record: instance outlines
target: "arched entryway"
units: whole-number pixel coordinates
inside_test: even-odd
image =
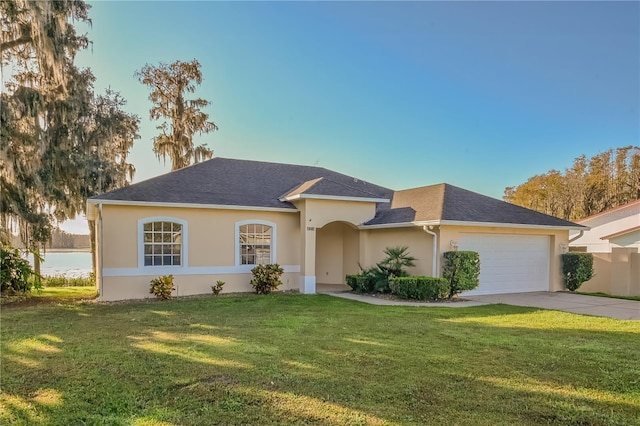
[[[358,265],[360,249],[359,229],[348,222],[331,222],[316,230],[316,261],[315,265],[317,292],[348,290],[345,279],[346,274],[356,274],[360,271]]]

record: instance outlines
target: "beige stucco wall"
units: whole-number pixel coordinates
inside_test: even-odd
[[[412,275],[417,275],[432,276],[433,250],[433,237],[423,231],[421,227],[407,227],[403,228],[394,228],[370,229],[361,231],[360,247],[364,249],[361,250],[360,262],[365,268],[374,266],[387,256],[384,253],[385,248],[390,247],[407,246],[409,254],[417,259],[415,267],[406,269]]]
[[[138,220],[150,217],[170,217],[188,221],[188,266],[233,266],[235,262],[235,225],[237,221],[252,220],[262,220],[275,223],[277,228],[277,262],[282,265],[298,265],[300,260],[296,244],[299,239],[298,217],[297,213],[288,213],[253,211],[174,208],[142,207],[116,206],[104,205],[103,213],[104,268],[136,268],[138,259]]]
[[[520,235],[544,235],[549,236],[550,246],[549,277],[550,286],[549,291],[562,291],[564,287],[561,274],[561,261],[562,247],[568,247],[569,230],[563,230],[535,229],[529,228],[469,226],[458,226],[442,225],[439,231],[439,243],[440,253],[453,250],[451,245],[451,241],[457,242],[460,238],[460,234],[465,233],[497,234]],[[438,261],[440,270],[441,270],[441,256]]]
[[[218,279],[225,282],[222,293],[249,292],[253,291],[250,284],[251,274],[218,274],[216,275],[180,275],[174,276],[175,291],[171,295],[176,296],[184,296],[204,294],[212,294],[211,286],[215,284]],[[101,300],[109,301],[133,299],[154,298],[149,292],[150,282],[156,275],[146,276],[110,277],[104,277],[104,286]],[[283,284],[278,289],[279,291],[292,290],[297,290],[298,273],[285,273],[281,278]]]
[[[578,291],[587,292],[601,292],[614,295],[627,296],[640,296],[640,253],[636,253],[635,248],[613,248],[612,253],[593,253],[594,259],[594,275],[592,279],[582,284]]]
[[[224,292],[251,291],[249,284],[251,277],[250,272],[216,273],[203,273],[191,268],[229,267],[235,269],[236,235],[236,222],[254,220],[271,222],[276,225],[276,262],[283,266],[299,268],[301,257],[298,249],[300,237],[298,213],[216,209],[122,206],[104,205],[102,215],[103,261],[104,273],[101,299],[112,300],[148,297],[149,282],[152,278],[172,272],[180,295],[211,293],[211,286],[219,279],[227,282]],[[187,221],[187,257],[183,268],[165,268],[161,271],[152,267],[143,268],[138,262],[138,220],[152,217],[167,217]],[[298,272],[288,272],[283,277],[284,284],[281,289],[298,289]]]
[[[599,292],[611,294],[611,253],[593,253],[593,257],[594,275],[592,279],[582,284],[578,291],[585,292]]]

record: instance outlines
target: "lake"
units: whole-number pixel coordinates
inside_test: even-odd
[[[88,276],[92,269],[91,253],[86,251],[48,251],[44,255],[45,262],[41,262],[41,273],[43,276],[52,275],[62,275],[70,277]],[[29,254],[29,261],[33,266],[33,256]]]

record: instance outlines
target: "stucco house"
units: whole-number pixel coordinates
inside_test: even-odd
[[[640,296],[640,199],[626,204],[580,220],[579,224],[586,226],[591,229],[579,231],[572,231],[570,237],[570,250],[593,253],[594,257],[594,277],[582,285],[580,290],[630,296]]]
[[[214,159],[88,199],[88,218],[95,221],[97,257],[97,285],[101,300],[148,298],[149,280],[161,275],[174,274],[177,296],[208,293],[216,280],[226,281],[224,292],[250,291],[250,270],[258,263],[279,263],[284,269],[282,289],[314,294],[319,286],[344,285],[345,275],[359,272],[359,265],[371,266],[382,259],[385,247],[405,245],[418,260],[410,272],[415,275],[439,276],[441,268],[441,253],[454,249],[479,251],[481,260],[480,285],[471,294],[562,290],[559,255],[567,249],[570,230],[583,230],[584,226],[546,215],[444,183],[397,191],[319,167],[219,158]]]

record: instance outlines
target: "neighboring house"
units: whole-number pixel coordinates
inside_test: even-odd
[[[561,290],[560,254],[567,249],[569,231],[587,229],[580,225],[523,208],[450,185],[442,184],[395,191],[323,168],[220,158],[215,159],[88,199],[88,219],[95,221],[97,256],[97,284],[101,300],[117,300],[149,297],[149,280],[160,275],[174,274],[177,295],[209,293],[216,280],[226,281],[225,292],[250,291],[250,270],[258,263],[279,263],[284,269],[282,289],[314,294],[320,285],[345,285],[345,275],[359,273],[359,266],[372,266],[384,257],[383,250],[390,246],[408,246],[410,254],[418,259],[410,274],[436,276],[440,274],[442,253],[451,250],[472,250],[480,252],[481,266],[480,286],[470,294]]]
[[[610,294],[640,296],[640,199],[624,205],[614,208],[586,218],[577,222],[591,229],[579,232],[575,231],[571,233],[570,250],[594,253],[594,268],[595,274],[592,279],[581,286],[580,291],[602,292]]]

